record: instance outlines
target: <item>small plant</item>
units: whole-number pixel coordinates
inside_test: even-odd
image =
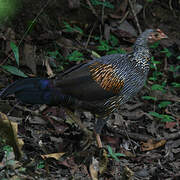
[[[158,99],[156,97],[148,96],[142,96],[142,99],[149,100],[157,101],[156,100]]]
[[[73,27],[71,26],[66,22],[64,22],[65,27],[65,31],[68,32],[76,32],[82,35],[83,34],[83,30],[79,27],[75,25]]]
[[[155,49],[159,46],[160,41],[158,41],[156,42],[150,46],[150,48]],[[151,0],[151,1],[152,1],[153,0]]]
[[[4,65],[0,66],[0,67],[9,72],[12,74],[23,77],[29,77],[25,74],[19,69],[14,66],[7,65]],[[16,43],[10,42],[10,46],[14,54],[16,61],[16,62],[19,67],[19,50],[17,46],[14,44]]]
[[[157,65],[160,64],[161,64],[161,62],[154,59],[154,55],[153,57],[152,55],[151,60],[150,68],[157,70]]]
[[[118,157],[125,157],[126,155],[121,153],[117,153],[113,152],[112,148],[109,146],[107,146],[108,152],[108,154],[109,152],[108,157],[112,157],[113,158],[117,161],[119,161]]]
[[[82,53],[76,50],[74,51],[69,55],[67,57],[68,60],[71,61],[77,61],[75,62],[80,61],[84,60],[83,55]]]
[[[37,164],[37,169],[43,169],[45,166],[45,162],[42,160],[38,162],[40,163]]]
[[[171,55],[172,57],[172,54],[169,49],[165,48],[161,51],[161,52],[165,54],[167,58],[168,56],[168,59]]]
[[[174,82],[171,83],[173,87],[178,88],[180,88],[180,83]]]
[[[158,106],[160,108],[165,108],[172,103],[169,101],[163,101],[159,103]]]
[[[100,45],[98,46],[97,47],[98,50],[101,51],[106,51],[107,56],[108,55],[113,54],[125,54],[126,52],[126,51],[118,47],[119,48],[114,47],[117,46],[119,41],[118,40],[114,35],[110,35],[110,39],[108,44],[108,41],[103,40],[99,40]]]
[[[172,116],[168,115],[160,114],[156,112],[152,111],[150,112],[149,113],[149,114],[159,119],[163,122],[170,122],[174,121],[174,118]]]
[[[114,5],[113,5],[108,1],[92,0],[91,1],[92,5],[96,6],[100,5],[108,8],[114,9]]]
[[[108,43],[107,41],[101,40],[100,41],[100,45],[96,48],[100,51],[108,51],[112,49],[112,48]]]
[[[154,71],[151,78],[150,76],[149,79],[151,81],[157,81],[159,76],[163,76],[163,73],[162,73],[158,71]]]

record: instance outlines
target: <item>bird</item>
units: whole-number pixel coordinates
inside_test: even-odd
[[[56,105],[56,106],[60,105],[72,109],[76,109],[89,111],[97,116],[97,121],[94,126],[94,130],[96,134],[96,138],[99,147],[102,147],[102,143],[100,140],[101,131],[110,115],[118,109],[122,105],[137,94],[143,87],[147,78],[150,67],[151,55],[149,48],[149,44],[153,43],[162,39],[168,38],[166,34],[159,29],[148,29],[139,35],[134,44],[133,51],[125,54],[116,54],[106,55],[92,60],[88,62],[83,62],[74,66],[55,78],[56,79],[40,78],[27,78],[18,80],[11,84],[0,92],[0,98],[5,99],[8,95],[15,94],[16,98],[24,103],[31,104],[46,104],[52,106]]]

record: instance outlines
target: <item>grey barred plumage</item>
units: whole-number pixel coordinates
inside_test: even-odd
[[[119,106],[125,103],[137,93],[143,87],[148,74],[151,56],[148,46],[148,44],[167,37],[161,30],[157,29],[156,30],[148,29],[141,34],[137,39],[135,43],[133,52],[125,54],[116,54],[104,56],[98,59],[95,59],[87,63],[80,64],[68,70],[56,79],[52,80],[48,79],[34,78],[29,78],[15,82],[4,90],[0,95],[4,99],[7,95],[15,93],[16,97],[25,103],[38,104],[58,105],[59,104],[70,108],[87,110],[102,117],[114,112]],[[99,132],[104,124],[105,123],[98,123],[102,126],[95,129]]]

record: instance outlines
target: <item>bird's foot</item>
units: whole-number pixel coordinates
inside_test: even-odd
[[[94,145],[94,133],[86,128],[87,129],[84,129],[83,133],[84,131],[84,135],[81,145],[82,145],[84,150],[89,149],[89,148],[93,143]]]

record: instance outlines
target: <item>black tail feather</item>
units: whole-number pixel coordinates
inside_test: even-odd
[[[68,102],[70,97],[66,95],[62,94],[60,89],[53,86],[52,80],[37,78],[29,78],[25,79],[19,80],[13,83],[3,90],[0,94],[0,98],[5,99],[8,95],[15,94],[16,97],[24,103],[33,104],[47,104],[52,105],[63,104],[66,102]]]

